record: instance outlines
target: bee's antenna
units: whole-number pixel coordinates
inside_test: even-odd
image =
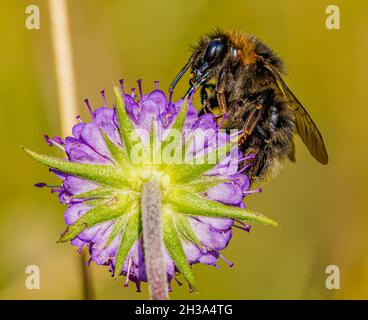
[[[189,68],[191,65],[194,59],[194,54],[193,54],[183,68],[182,68],[173,81],[170,86],[169,91],[173,91],[176,85],[179,81],[181,78]]]

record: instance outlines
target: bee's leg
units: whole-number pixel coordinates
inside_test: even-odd
[[[225,92],[226,76],[225,70],[224,70],[220,72],[216,86],[216,94],[218,102],[222,115],[224,115],[227,111],[225,96]]]
[[[219,127],[222,127],[223,124],[227,118],[227,110],[225,94],[226,74],[224,69],[220,74],[216,87],[216,95],[219,106],[221,112],[218,116],[218,118],[222,118]]]
[[[261,116],[263,112],[263,105],[261,104],[256,104],[255,107],[250,113],[245,121],[244,125],[243,126],[243,131],[240,137],[239,144],[244,144],[247,139],[252,133],[253,131],[256,127]]]
[[[252,134],[253,130],[257,127],[259,121],[263,113],[264,107],[265,104],[268,98],[268,92],[264,90],[254,101],[254,107],[252,111],[250,112],[245,120],[243,127],[243,132],[241,135],[239,142],[244,144],[248,137]],[[260,125],[259,128],[261,129]]]

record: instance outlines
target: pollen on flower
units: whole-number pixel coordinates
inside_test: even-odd
[[[276,225],[271,219],[246,209],[243,201],[246,196],[261,190],[250,190],[250,181],[243,171],[251,157],[244,158],[231,137],[219,128],[216,117],[211,114],[200,115],[188,99],[172,102],[172,92],[167,97],[155,81],[156,90],[144,95],[141,80],[138,80],[138,95],[124,93],[124,84],[121,79],[119,88],[115,85],[114,92],[116,101],[112,108],[108,107],[104,91],[101,91],[103,106],[93,110],[86,98],[86,103],[92,119],[84,122],[79,116],[79,122],[73,126],[72,135],[63,139],[56,137],[51,139],[46,135],[46,142],[51,146],[56,146],[65,151],[67,160],[41,155],[27,149],[27,153],[40,162],[48,166],[62,181],[61,186],[51,189],[58,192],[60,202],[67,205],[64,216],[67,227],[58,242],[69,241],[80,250],[88,246],[92,261],[99,265],[107,265],[114,276],[122,275],[126,277],[125,286],[130,281],[135,283],[139,292],[141,282],[147,281],[142,240],[142,223],[140,216],[141,189],[144,182],[153,179],[157,180],[162,190],[162,222],[168,283],[170,288],[172,279],[176,279],[175,274],[181,274],[193,290],[195,286],[191,268],[193,264],[201,263],[218,267],[217,263],[220,256],[228,265],[233,266],[220,252],[227,247],[232,235],[233,226],[249,232],[248,222],[260,222],[265,224]],[[213,154],[223,156],[213,158]],[[39,188],[47,185],[39,183]],[[154,161],[157,157],[162,161]]]

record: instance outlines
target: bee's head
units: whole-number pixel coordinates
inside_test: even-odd
[[[220,38],[210,39],[202,40],[198,48],[194,53],[195,57],[191,66],[191,76],[190,84],[192,88],[197,87],[208,81],[211,77],[216,77],[219,70],[223,62],[228,50],[228,44],[226,39]]]
[[[171,85],[172,90],[176,84],[187,70],[191,67],[191,72],[190,87],[186,95],[190,95],[192,92],[212,78],[217,77],[221,69],[225,62],[231,47],[227,38],[224,36],[218,34],[214,36],[202,38],[194,49],[193,53],[188,62],[179,73]]]

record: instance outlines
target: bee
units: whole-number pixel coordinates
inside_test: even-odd
[[[241,137],[239,141],[239,148],[245,155],[254,154],[252,165],[245,171],[253,181],[259,181],[264,179],[269,175],[275,175],[279,170],[283,159],[287,157],[295,163],[295,149],[293,139],[295,133],[299,135],[313,157],[322,164],[328,164],[328,155],[320,132],[307,111],[286,84],[282,77],[285,73],[282,61],[269,47],[252,35],[238,31],[232,31],[226,32],[216,31],[208,35],[202,37],[199,41],[188,61],[178,74],[170,86],[171,91],[190,67],[191,71],[190,87],[185,95],[191,95],[199,88],[203,108],[201,113],[211,112],[216,108],[221,110],[221,116],[227,121],[221,121],[223,128],[241,130]]]

